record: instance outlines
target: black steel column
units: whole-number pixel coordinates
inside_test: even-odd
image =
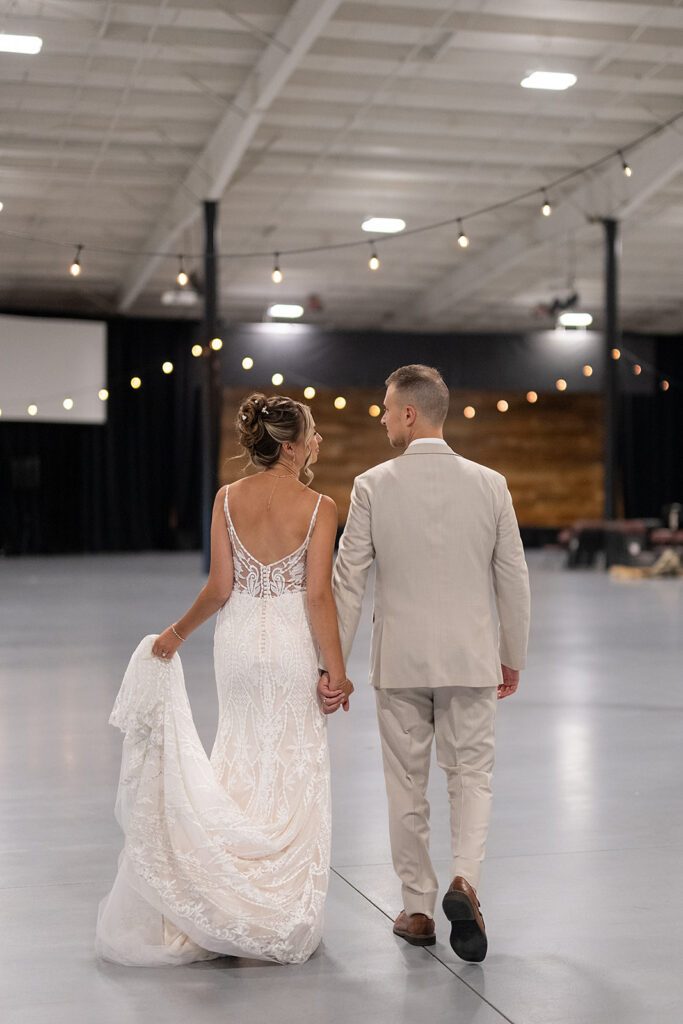
[[[617,518],[618,508],[619,466],[618,437],[619,401],[618,376],[618,362],[612,356],[612,349],[620,349],[620,331],[618,319],[618,285],[620,252],[619,223],[613,219],[606,219],[602,221],[605,231],[605,313],[604,336],[605,385],[604,400],[605,404],[604,427],[604,517],[608,520]]]
[[[210,564],[210,533],[213,504],[218,485],[218,458],[221,408],[220,355],[210,347],[211,340],[217,336],[218,329],[216,231],[218,205],[216,201],[204,201],[205,244],[204,249],[204,280],[205,296],[204,319],[202,330],[202,344],[204,348],[202,363],[202,546],[204,570],[208,572]]]

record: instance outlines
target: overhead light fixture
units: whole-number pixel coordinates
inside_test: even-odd
[[[170,289],[163,292],[160,300],[163,305],[176,306],[192,306],[196,304],[198,300],[198,295],[192,288],[182,287],[182,290],[178,289]]]
[[[403,219],[399,218],[370,217],[363,221],[361,225],[362,230],[372,233],[386,233],[388,234],[401,232],[405,229],[406,223]]]
[[[380,268],[380,261],[378,256],[374,245],[372,245],[371,251],[371,255],[368,262],[369,269],[374,271]]]
[[[307,399],[313,399],[316,395],[316,389],[312,386],[307,386],[304,390],[304,397]]]
[[[275,318],[294,319],[302,316],[304,312],[303,306],[296,304],[284,304],[280,303],[269,306],[267,312],[268,316]]]
[[[558,324],[564,327],[583,328],[587,328],[593,321],[592,315],[589,313],[576,312],[567,310],[561,313],[558,318]]]
[[[457,219],[457,223],[459,231],[457,242],[458,240],[458,245],[462,248],[467,248],[469,245],[469,239],[464,231],[461,219]]]
[[[3,207],[4,205],[2,201],[0,201],[0,213],[3,209]]]
[[[242,368],[246,370],[253,368],[254,362],[252,357],[246,356],[242,359]]]
[[[183,256],[179,254],[178,258],[179,262],[179,268],[177,276],[177,282],[181,287],[185,287],[188,284],[189,278],[184,268],[183,261]]]
[[[525,88],[558,91],[562,91],[568,89],[576,83],[577,79],[576,75],[570,73],[566,73],[539,71],[534,71],[521,80],[521,86]]]
[[[13,53],[34,55],[40,52],[43,42],[42,38],[37,36],[0,33],[0,51],[4,52]]]
[[[541,210],[543,216],[547,217],[551,216],[552,212],[552,207],[550,203],[547,195],[545,191],[543,193],[543,204]]]

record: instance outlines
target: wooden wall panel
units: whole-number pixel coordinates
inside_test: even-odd
[[[506,476],[521,526],[562,527],[577,518],[601,518],[603,498],[602,465],[602,398],[594,395],[540,394],[538,402],[531,406],[520,393],[495,393],[490,391],[452,390],[450,410],[444,433],[449,444],[463,456],[498,470]],[[400,454],[389,447],[383,426],[367,412],[371,404],[381,404],[384,390],[356,389],[344,391],[348,406],[340,412],[333,407],[335,392],[319,391],[310,404],[323,441],[312,487],[332,496],[338,505],[341,523],[345,521],[353,478],[371,466]],[[246,396],[243,390],[225,389],[219,474],[222,484],[241,478],[246,461],[230,458],[239,453],[233,424],[239,403]],[[509,401],[509,411],[501,414],[495,406],[499,398]],[[462,410],[469,404],[476,409],[475,419],[465,419]],[[302,390],[286,389],[292,397],[304,402]]]

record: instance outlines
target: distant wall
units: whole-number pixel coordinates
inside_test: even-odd
[[[444,436],[458,453],[506,475],[521,526],[558,527],[580,517],[593,518],[602,516],[602,401],[600,396],[539,393],[539,401],[531,406],[522,393],[456,389],[451,391],[451,405]],[[398,454],[389,447],[384,427],[367,413],[370,405],[381,404],[384,389],[348,388],[343,391],[347,401],[346,409],[335,410],[333,403],[338,392],[323,388],[310,403],[323,443],[312,486],[335,498],[342,523],[346,519],[350,492],[354,477],[368,468]],[[221,484],[241,478],[245,460],[231,458],[239,453],[235,438],[234,419],[239,404],[245,393],[243,389],[225,389],[220,460]],[[282,387],[282,391],[303,402],[302,390]],[[467,420],[461,411],[469,404],[476,409],[475,419]],[[499,398],[509,402],[509,411],[501,414],[495,406]]]

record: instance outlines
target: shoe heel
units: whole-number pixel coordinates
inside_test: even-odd
[[[455,892],[450,892],[445,895],[442,902],[442,907],[446,918],[450,921],[461,921],[474,920],[474,915],[469,901],[463,893]]]

